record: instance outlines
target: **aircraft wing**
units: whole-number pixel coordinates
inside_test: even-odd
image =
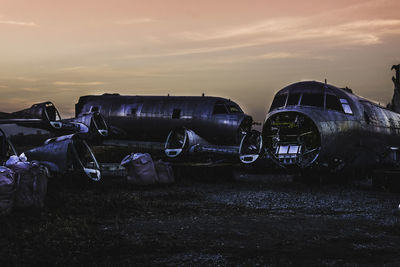
[[[40,129],[47,130],[51,131],[53,129],[52,125],[48,122],[41,119],[37,119],[31,118],[33,119],[17,118],[8,118],[6,119],[0,119],[0,124],[15,124],[19,126],[22,126],[30,128],[36,128]]]
[[[254,163],[262,154],[262,140],[260,132],[254,130],[244,135],[240,143],[236,145],[228,145],[211,143],[203,139],[192,130],[185,128],[177,128],[172,130],[164,142],[160,141],[156,142],[152,141],[141,141],[116,137],[102,140],[102,145],[107,146],[120,147],[128,149],[132,152],[147,152],[174,160],[183,161],[197,161],[195,162],[224,160],[232,162]]]
[[[239,146],[229,146],[206,144],[195,144],[189,147],[173,149],[169,149],[165,142],[159,142],[139,141],[115,139],[103,139],[101,146],[106,147],[117,147],[121,148],[125,151],[128,150],[135,153],[139,152],[143,153],[146,152],[152,154],[153,156],[168,159],[175,162],[202,163],[214,163],[223,161],[224,162],[239,162]],[[104,154],[103,149],[97,150],[95,149],[98,155]],[[118,153],[114,149],[113,153]]]
[[[107,146],[114,146],[119,147],[130,148],[134,151],[163,151],[164,149],[165,143],[161,142],[157,142],[137,141],[130,140],[112,139],[106,139],[102,141],[102,145]]]
[[[106,146],[111,146],[126,147],[138,150],[160,151],[164,151],[166,150],[165,146],[165,142],[157,142],[139,141],[125,140],[113,139],[105,140],[101,143]],[[239,146],[227,146],[206,144],[196,144],[190,149],[189,153],[207,153],[224,154],[228,154],[237,155],[239,152]]]
[[[34,124],[41,125],[45,123],[46,122],[41,119],[32,119],[14,118],[8,118],[4,119],[0,119],[0,124],[29,124],[34,125]],[[24,125],[20,125],[22,126]]]

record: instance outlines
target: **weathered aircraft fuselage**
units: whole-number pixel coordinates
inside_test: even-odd
[[[317,168],[326,168],[337,171],[349,168],[354,169],[362,169],[386,166],[397,166],[400,146],[400,114],[353,94],[349,89],[338,88],[331,85],[318,82],[299,82],[288,86],[277,92],[263,126],[262,139],[267,152],[280,166],[302,168],[310,167]]]
[[[97,96],[86,96],[80,97],[79,101],[76,105],[76,116],[89,112],[99,111],[103,116],[110,127],[113,128],[119,138],[126,138],[132,140],[139,140],[165,142],[171,130],[184,127],[191,130],[209,142],[216,144],[238,144],[240,140],[242,132],[250,130],[252,123],[251,117],[243,113],[239,106],[234,102],[225,98],[201,96],[197,97],[193,96],[122,96],[118,94],[106,94]]]

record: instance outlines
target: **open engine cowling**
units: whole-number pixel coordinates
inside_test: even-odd
[[[262,155],[263,151],[263,142],[262,138],[261,133],[255,130],[246,133],[243,137],[240,144],[239,153],[240,159],[242,163],[249,164],[254,162]]]
[[[101,179],[100,167],[91,149],[86,142],[82,138],[75,134],[71,135],[63,136],[60,137],[48,139],[43,146],[38,147],[25,152],[25,153],[29,160],[36,160],[46,165],[52,172],[64,174],[70,172],[78,172],[83,173],[92,180],[97,181]]]
[[[201,146],[206,146],[210,144],[205,140],[199,136],[192,130],[184,128],[178,128],[171,131],[168,136],[165,145],[165,152],[168,157],[174,158],[184,154],[196,152],[196,149],[201,148]]]
[[[82,124],[87,127],[87,132],[95,135],[99,135],[104,137],[108,135],[108,127],[102,115],[98,112],[91,112],[93,113],[88,113],[80,116],[74,119],[74,122]],[[85,131],[81,131],[81,132],[85,132],[86,130]]]
[[[100,137],[104,137],[108,135],[108,127],[102,115],[98,112],[94,112],[88,113],[75,118],[67,119],[62,121],[62,126],[60,129],[69,132],[73,133],[88,134],[88,138],[100,136]]]

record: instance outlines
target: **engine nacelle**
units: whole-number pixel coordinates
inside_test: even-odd
[[[62,136],[60,137],[48,139],[43,146],[38,147],[25,152],[25,153],[29,160],[36,160],[48,166],[51,171],[57,173],[66,173],[72,171],[82,172],[92,180],[97,181],[101,179],[100,167],[92,151],[86,142],[74,133],[73,135]]]
[[[261,155],[263,152],[263,143],[261,133],[255,130],[246,133],[243,137],[240,144],[239,153],[240,159],[242,163],[249,164],[255,162]]]
[[[210,145],[208,142],[199,136],[192,130],[184,128],[178,128],[171,131],[168,136],[165,145],[165,152],[167,156],[171,158],[175,158],[179,156],[179,155],[196,152],[197,148],[201,148],[201,146],[205,146]]]
[[[74,119],[75,122],[78,123],[85,125],[83,127],[82,125],[82,130],[86,127],[85,131],[86,131],[90,133],[99,134],[99,135],[104,137],[108,135],[108,127],[103,116],[98,112],[94,112],[90,113],[84,114]]]

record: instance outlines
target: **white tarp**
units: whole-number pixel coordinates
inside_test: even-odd
[[[13,155],[7,160],[5,165],[8,167],[12,166],[19,162],[20,161],[18,156],[14,155]]]

